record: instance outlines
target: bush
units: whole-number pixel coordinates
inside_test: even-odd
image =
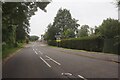
[[[120,44],[116,44],[115,45],[116,41],[115,39],[105,39],[104,42],[103,52],[111,53],[118,54],[120,55],[119,52],[120,52],[119,49]]]
[[[47,45],[56,46],[57,46],[57,42],[54,40],[50,40],[46,42],[49,44]]]
[[[68,48],[73,49],[77,49],[91,51],[95,51],[102,52],[103,48],[103,39],[97,36],[92,36],[94,37],[88,37],[78,38],[74,38],[61,40],[60,44],[59,42],[60,47]],[[48,40],[48,44],[53,46],[57,46],[57,42],[54,40],[55,41],[50,40],[49,42]]]
[[[77,49],[91,51],[102,51],[103,47],[103,40],[99,37],[85,37],[83,38],[77,38],[62,40],[60,43],[61,47],[63,47],[73,49]]]

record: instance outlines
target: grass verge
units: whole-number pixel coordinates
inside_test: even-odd
[[[25,43],[20,43],[19,42],[18,47],[14,47],[8,48],[3,51],[2,52],[2,59],[4,60],[5,59],[18,50],[24,47]]]

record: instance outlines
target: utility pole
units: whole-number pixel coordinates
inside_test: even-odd
[[[118,19],[120,23],[120,4],[118,4]]]

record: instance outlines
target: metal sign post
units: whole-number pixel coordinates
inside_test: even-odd
[[[60,37],[62,36],[60,34],[56,34],[55,36],[58,48],[60,45],[59,44],[61,41]]]

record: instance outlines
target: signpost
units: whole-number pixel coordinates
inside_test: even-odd
[[[55,35],[56,40],[58,48],[60,45],[59,44],[61,41],[60,37],[61,37],[60,33],[59,33]]]

